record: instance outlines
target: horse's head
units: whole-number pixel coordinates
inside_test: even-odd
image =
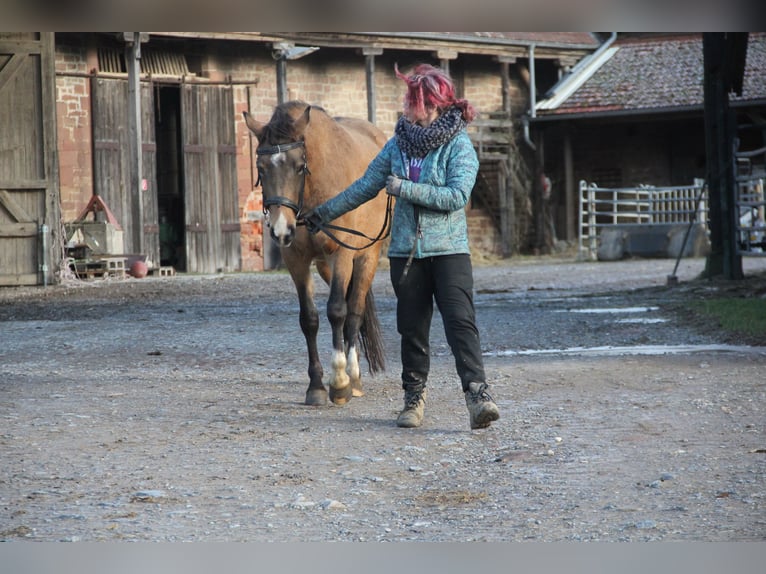
[[[258,140],[257,157],[258,180],[262,186],[264,211],[272,238],[282,247],[289,247],[295,238],[297,222],[297,216],[303,209],[306,176],[309,172],[306,157],[304,133],[309,122],[310,106],[306,106],[305,111],[297,115],[294,106],[279,106],[268,123],[257,122],[248,112],[243,112],[246,123]]]

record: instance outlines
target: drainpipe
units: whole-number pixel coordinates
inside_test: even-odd
[[[48,275],[49,267],[48,263],[49,255],[49,228],[47,224],[42,224],[40,228],[40,233],[42,237],[42,263],[40,267],[42,274],[44,287],[48,287]]]
[[[536,88],[535,84],[536,80],[535,75],[535,43],[529,45],[529,59],[530,81],[530,104],[529,115],[524,115],[522,119],[524,131],[524,140],[532,150],[536,150],[535,144],[531,141],[529,129],[529,118],[536,118]]]
[[[536,150],[536,147],[531,140],[529,133],[529,118],[536,119],[536,97],[535,74],[535,62],[534,58],[535,44],[530,44],[529,49],[530,87],[530,107],[529,114],[522,117],[524,129],[524,140],[531,149]],[[617,38],[617,32],[612,32],[610,36],[594,53],[580,61],[572,69],[569,74],[562,79],[557,85],[564,83],[567,79],[572,77],[578,72],[592,61],[597,58],[611,46]]]

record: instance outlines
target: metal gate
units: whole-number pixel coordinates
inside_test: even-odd
[[[579,249],[581,257],[595,259],[599,248],[599,238],[605,230],[652,230],[665,242],[669,233],[679,226],[685,227],[693,220],[703,226],[707,225],[707,205],[703,192],[704,180],[695,180],[694,185],[669,187],[640,186],[631,188],[603,188],[594,183],[580,181],[579,222]]]
[[[736,194],[735,198],[736,208],[736,231],[737,235],[736,250],[739,255],[766,256],[766,195],[764,185],[766,181],[766,147],[747,152],[739,152],[735,154],[736,162]]]
[[[58,173],[56,149],[56,135],[54,57],[54,33],[14,33],[0,32],[0,285],[35,285],[53,282],[60,267],[62,258],[62,234],[58,193]]]

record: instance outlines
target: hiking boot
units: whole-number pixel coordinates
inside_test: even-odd
[[[499,418],[499,412],[498,408],[491,397],[488,393],[489,386],[485,383],[470,382],[468,390],[465,393],[465,398],[470,417],[470,425],[472,429],[486,428],[494,421]]]
[[[421,426],[423,418],[426,396],[426,390],[420,391],[405,391],[404,402],[404,408],[399,415],[397,419],[397,427],[412,428]]]

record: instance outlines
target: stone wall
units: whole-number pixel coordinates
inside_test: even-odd
[[[275,63],[267,45],[247,44],[200,43],[186,55],[193,71],[200,81],[233,81],[237,157],[237,189],[240,207],[242,271],[256,271],[264,269],[262,206],[260,189],[256,188],[255,147],[257,143],[251,136],[242,117],[242,111],[248,110],[257,120],[267,121],[277,103],[277,87]],[[56,44],[56,90],[62,216],[65,222],[74,219],[86,205],[93,191],[91,153],[90,80],[87,75],[97,64],[95,45],[84,43]],[[323,49],[306,58],[287,62],[288,99],[300,99],[323,107],[333,114],[367,119],[367,98],[364,56],[355,50]],[[466,98],[483,114],[502,109],[502,94],[499,63],[475,57],[464,62],[459,59],[451,63],[451,69]],[[404,84],[393,75],[396,61],[405,72],[416,62],[430,60],[419,51],[417,61],[410,55],[404,60],[401,53],[386,53],[376,58],[375,82],[376,96],[376,124],[387,134],[391,134],[401,111]],[[493,228],[490,218],[479,211],[470,210],[473,243],[479,250],[498,251],[497,238],[487,232]],[[512,109],[523,109],[525,89],[518,76],[512,85]]]

